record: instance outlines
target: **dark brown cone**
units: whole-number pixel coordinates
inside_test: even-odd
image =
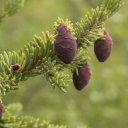
[[[82,67],[78,68],[78,73],[77,75],[76,70],[73,72],[73,81],[74,85],[77,90],[82,90],[89,82],[91,75],[90,65],[87,63],[83,66],[85,67]]]
[[[107,31],[105,31],[104,34],[106,36],[104,40],[99,39],[95,42],[94,47],[94,51],[96,56],[99,61],[99,62],[103,62],[107,60],[110,55],[112,50],[112,46],[113,44],[112,39]]]
[[[4,108],[2,103],[1,102],[0,100],[0,118],[1,118],[3,114],[3,110]]]
[[[57,28],[58,33],[56,37],[55,38],[54,46],[56,54],[57,54],[58,58],[62,61],[67,64],[70,64],[71,62],[74,58],[76,53],[77,47],[76,38],[71,34],[69,30],[65,24],[61,23]]]

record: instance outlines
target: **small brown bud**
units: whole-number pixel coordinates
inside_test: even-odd
[[[11,65],[11,71],[14,73],[16,73],[20,71],[21,67],[19,64],[15,64]]]
[[[43,57],[41,52],[39,52],[38,55],[38,60],[41,60],[42,58]]]
[[[36,46],[33,42],[32,46],[35,48]]]
[[[46,38],[48,39],[49,35],[49,32],[47,30],[45,33]]]

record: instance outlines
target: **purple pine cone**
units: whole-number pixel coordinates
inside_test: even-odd
[[[113,44],[112,39],[107,31],[104,31],[104,35],[106,36],[104,40],[99,39],[95,42],[94,47],[94,51],[96,56],[99,61],[99,62],[103,62],[107,60],[110,55],[112,50],[112,46]]]
[[[73,36],[67,27],[64,23],[61,23],[57,28],[57,32],[58,32],[57,36],[55,38],[54,46],[56,54],[57,54],[58,58],[62,61],[67,64],[70,64],[71,62],[74,58],[76,54],[77,48],[76,38]]]
[[[2,103],[0,101],[0,119],[2,117],[3,111],[4,108]]]
[[[75,70],[73,73],[73,81],[74,85],[77,90],[81,90],[88,84],[91,77],[91,73],[90,66],[87,62],[84,66],[85,67],[82,67],[78,68],[78,76]]]

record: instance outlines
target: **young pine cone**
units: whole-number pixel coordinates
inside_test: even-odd
[[[74,85],[77,90],[82,90],[89,82],[91,75],[90,65],[87,63],[82,67],[78,68],[78,74],[76,73],[76,69],[73,73],[73,81]]]
[[[107,31],[104,31],[105,39],[99,39],[95,42],[94,47],[94,51],[96,56],[99,61],[99,62],[103,62],[107,60],[107,59],[110,55],[112,50],[112,46],[113,44],[112,39]]]
[[[58,33],[55,38],[54,46],[56,54],[60,60],[67,64],[70,64],[73,59],[74,59],[77,49],[77,47],[76,38],[72,35],[70,31],[64,23],[62,23],[57,27],[57,31]]]

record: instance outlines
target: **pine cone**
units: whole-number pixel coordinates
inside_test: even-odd
[[[105,39],[104,40],[100,39],[97,40],[94,45],[94,51],[96,56],[99,61],[99,62],[103,62],[107,60],[110,55],[112,50],[112,46],[113,44],[112,39],[107,31],[104,31]]]
[[[76,69],[73,73],[73,81],[74,85],[77,90],[82,90],[89,82],[91,75],[90,66],[87,62],[84,66],[85,67],[82,67],[78,68],[78,74],[77,76]]]
[[[55,51],[57,55],[60,60],[67,64],[70,64],[71,62],[74,58],[77,50],[77,46],[76,39],[71,33],[67,27],[64,23],[61,23],[57,28],[57,33],[58,31],[57,37],[56,35],[54,45]]]

